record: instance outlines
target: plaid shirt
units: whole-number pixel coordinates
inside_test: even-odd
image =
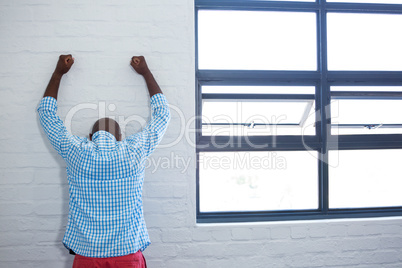
[[[71,135],[66,129],[62,121],[57,115],[57,101],[51,97],[44,97],[40,103],[38,110],[41,124],[51,144],[66,161],[69,186],[69,214],[67,227],[63,241],[66,248],[73,250],[77,254],[89,257],[110,257],[127,255],[144,249],[149,245],[150,241],[143,216],[142,189],[144,177],[145,161],[162,139],[170,119],[170,114],[167,101],[163,94],[157,94],[151,97],[151,105],[152,115],[151,120],[142,131],[128,137],[122,141],[116,141],[115,137],[108,132],[102,130],[94,133],[91,141],[86,138]]]

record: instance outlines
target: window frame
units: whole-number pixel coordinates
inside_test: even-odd
[[[402,100],[402,92],[378,91],[331,91],[331,100],[398,100]],[[336,126],[339,128],[366,128],[370,129],[381,128],[398,128],[398,129],[402,128],[402,116],[401,119],[401,123],[389,123],[381,124],[377,122],[363,123],[331,124],[332,127]],[[355,135],[354,133],[350,135]],[[380,135],[385,135],[384,133]]]
[[[223,93],[225,94],[204,93],[202,96],[203,106],[207,102],[215,102],[213,101],[222,102],[226,101],[229,102],[243,102],[271,102],[287,102],[302,103],[306,103],[306,106],[303,112],[300,116],[300,121],[293,123],[279,123],[275,125],[282,126],[286,125],[289,126],[294,126],[301,127],[306,121],[308,117],[310,111],[314,104],[315,99],[313,94],[286,94],[287,98],[285,99],[283,98],[283,94],[229,94]],[[202,123],[202,125],[237,125],[248,126],[253,123],[250,121],[245,122],[221,123]],[[254,125],[272,125],[274,124],[262,123],[257,123]]]
[[[329,106],[332,98],[373,98],[386,99],[401,98],[402,93],[394,92],[353,92],[330,91],[330,86],[402,86],[402,71],[329,71],[327,65],[327,37],[326,16],[327,12],[356,13],[402,14],[402,4],[378,4],[325,2],[327,0],[318,0],[314,2],[288,2],[261,0],[195,0],[195,30],[196,106],[196,158],[197,162],[196,171],[196,223],[244,222],[322,219],[397,216],[402,216],[402,207],[385,207],[350,209],[329,209],[328,156],[328,150],[379,149],[402,149],[402,134],[337,135],[331,135],[331,119]],[[269,151],[292,150],[306,150],[306,146],[311,150],[316,150],[322,156],[317,160],[319,176],[319,204],[317,210],[294,211],[224,212],[200,212],[199,201],[199,153],[205,151]],[[315,12],[317,20],[317,71],[300,71],[224,70],[198,70],[198,10],[275,11]],[[201,86],[315,86],[316,135],[311,136],[202,136],[202,130],[201,109],[203,97]],[[287,94],[277,94],[279,98],[286,99]],[[244,98],[250,98],[252,94],[242,94]],[[252,149],[250,142],[258,147]]]

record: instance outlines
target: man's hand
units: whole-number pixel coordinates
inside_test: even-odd
[[[61,76],[68,72],[73,64],[74,63],[74,59],[71,54],[67,55],[60,55],[59,58],[56,68],[54,72],[56,74]]]
[[[135,70],[138,74],[143,75],[143,76],[149,73],[150,73],[150,71],[148,67],[144,57],[142,56],[133,56],[131,60],[131,65]]]
[[[63,75],[69,71],[74,62],[74,59],[71,54],[67,55],[60,55],[59,58],[56,68],[51,78],[45,91],[44,96],[45,97],[49,96],[55,98],[57,101],[57,98],[60,82]]]
[[[144,57],[142,56],[133,56],[131,60],[131,65],[135,70],[137,73],[143,76],[147,85],[150,97],[154,95],[162,92],[160,88],[152,74],[148,67]]]

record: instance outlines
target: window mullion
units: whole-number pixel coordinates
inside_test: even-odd
[[[320,9],[317,15],[317,36],[318,48],[319,69],[321,76],[319,91],[316,95],[317,97],[317,105],[319,108],[320,121],[316,122],[318,126],[317,131],[320,136],[322,146],[321,148],[319,162],[319,203],[320,201],[319,207],[325,215],[328,211],[329,203],[328,192],[329,194],[328,177],[328,137],[330,125],[330,109],[328,109],[330,102],[328,83],[327,76],[328,78],[327,49],[327,31],[326,8],[326,0],[320,0]]]

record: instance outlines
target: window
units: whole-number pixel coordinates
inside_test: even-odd
[[[306,135],[314,135],[314,112],[315,108],[314,87],[259,87],[255,86],[243,87],[210,87],[206,86],[201,89],[202,92],[210,92],[202,94],[202,135],[212,136],[225,135],[234,136],[238,135],[242,136],[261,135],[299,135],[302,131]],[[226,94],[230,92],[235,94]]]
[[[402,186],[401,176],[402,172],[400,162],[402,155],[402,150],[398,149],[386,150],[342,150],[333,155],[333,151],[329,152],[330,165],[329,166],[329,187],[330,191],[329,196],[329,208],[355,208],[378,207],[398,207],[402,206],[402,195],[399,193]],[[335,160],[338,163],[330,163]]]
[[[345,13],[329,12],[327,15],[328,39],[328,68],[331,70],[338,70],[397,71],[402,71],[402,51],[400,48],[402,45],[402,39],[398,33],[402,24],[402,15],[392,14],[367,14]]]
[[[402,199],[398,193],[402,183],[402,175],[398,164],[402,159],[402,42],[399,34],[402,24],[402,1],[351,0],[283,1],[195,0],[196,28],[196,87],[197,201],[197,222],[223,222],[365,217],[402,215]]]
[[[318,209],[318,166],[316,162],[317,152],[311,151],[274,151],[266,152],[247,151],[243,152],[200,152],[200,177],[204,179],[200,180],[200,212],[233,211],[268,211]]]
[[[244,11],[202,10],[198,10],[198,37],[199,69],[206,69],[269,70],[281,69],[288,70],[294,69],[309,70],[316,70],[316,32],[315,13],[299,12]]]

